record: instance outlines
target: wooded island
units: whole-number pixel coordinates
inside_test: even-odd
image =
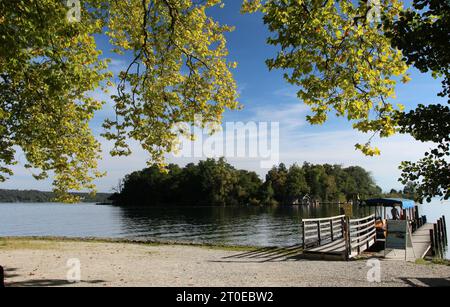
[[[339,165],[317,165],[305,163],[301,166],[295,164],[289,167],[282,163],[278,166],[271,169],[263,180],[254,172],[236,169],[222,158],[217,160],[213,159],[208,159],[197,164],[191,163],[182,168],[171,163],[164,172],[155,166],[131,173],[124,178],[118,188],[119,192],[114,194],[111,199],[115,204],[127,206],[157,206],[170,204],[179,205],[222,206],[245,205],[288,205],[331,202],[335,203],[354,201],[370,197],[387,196],[396,196],[407,193],[410,197],[414,192],[407,187],[402,191],[393,190],[388,194],[384,194],[381,188],[377,185],[369,172],[359,166],[343,167]]]

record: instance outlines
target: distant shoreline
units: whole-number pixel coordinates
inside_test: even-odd
[[[22,190],[0,189],[0,203],[53,203],[54,196],[53,192],[34,190]],[[81,203],[100,203],[107,202],[109,197],[113,194],[107,193],[96,193],[95,197],[88,193],[77,192],[75,193],[70,193],[81,198]]]

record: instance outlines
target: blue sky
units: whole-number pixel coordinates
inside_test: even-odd
[[[401,186],[397,181],[399,175],[398,166],[402,160],[418,160],[430,145],[418,143],[408,136],[397,136],[387,139],[373,141],[382,151],[382,157],[367,158],[353,148],[355,144],[367,141],[367,136],[352,130],[351,124],[344,119],[332,118],[324,126],[311,126],[304,121],[309,109],[296,97],[297,89],[288,85],[282,76],[282,71],[269,72],[264,61],[276,53],[276,47],[266,45],[266,39],[269,34],[259,14],[243,15],[239,13],[240,1],[228,0],[224,9],[214,9],[211,14],[222,23],[235,26],[236,30],[227,36],[230,53],[229,59],[240,63],[234,73],[241,95],[240,100],[245,109],[241,111],[226,112],[225,121],[280,121],[280,160],[287,164],[299,163],[303,162],[341,164],[345,166],[359,165],[371,171],[378,184],[384,189],[397,188]],[[111,144],[101,139],[104,157],[100,164],[100,169],[108,172],[108,176],[97,181],[99,191],[109,192],[125,174],[146,167],[147,156],[136,143],[131,142],[134,152],[132,156],[125,158],[112,158],[107,154]],[[446,101],[436,95],[441,89],[440,81],[412,69],[411,73],[412,81],[406,85],[400,84],[397,89],[397,102],[405,105],[408,110],[420,103],[428,104]],[[0,184],[0,188],[51,190],[50,180],[38,182],[34,180],[29,172],[23,168],[23,156],[19,152],[18,157],[20,164],[14,168],[16,174],[8,182]],[[260,168],[259,161],[252,159],[227,159],[236,167],[254,170],[263,177],[268,170]],[[98,135],[102,132],[101,121],[112,112],[111,104],[107,103],[104,110],[98,113],[92,124],[95,134]],[[112,70],[119,70],[127,64],[127,58],[113,57]],[[98,38],[99,45],[104,51],[105,56],[111,56],[104,38]],[[182,165],[195,160],[176,158],[169,156],[168,160]]]

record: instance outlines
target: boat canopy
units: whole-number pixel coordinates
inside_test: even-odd
[[[415,202],[412,200],[405,199],[387,198],[380,198],[376,199],[365,200],[365,205],[370,206],[379,206],[390,207],[401,206],[403,210],[404,209],[408,209],[415,208]]]

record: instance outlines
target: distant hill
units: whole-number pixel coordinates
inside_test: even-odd
[[[12,190],[0,189],[0,203],[15,203],[19,202],[26,203],[37,203],[52,202],[54,196],[52,192],[45,192],[34,190]],[[73,194],[82,197],[82,202],[89,203],[97,203],[108,202],[108,198],[112,195],[108,193],[97,193],[95,197],[93,197],[87,193],[74,193]]]

